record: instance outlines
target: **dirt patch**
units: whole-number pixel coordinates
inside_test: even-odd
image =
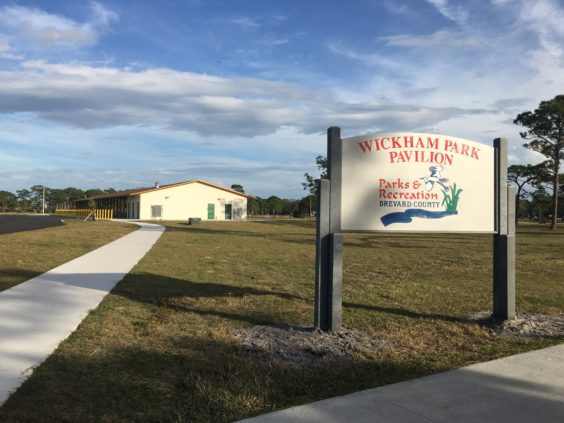
[[[554,315],[548,315],[529,313],[522,313],[516,316],[516,319],[509,321],[503,321],[492,318],[491,313],[483,312],[476,315],[473,320],[479,324],[486,327],[493,336],[510,336],[524,338],[553,337],[564,337],[564,314]]]
[[[255,326],[251,328],[235,330],[234,335],[241,343],[243,350],[250,354],[271,362],[301,366],[319,366],[325,364],[344,364],[351,361],[375,356],[379,351],[391,345],[390,341],[380,338],[374,337],[360,331],[344,328],[337,332],[329,333],[314,329],[310,327],[292,326]]]

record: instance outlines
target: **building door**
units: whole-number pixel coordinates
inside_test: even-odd
[[[209,203],[208,205],[207,212],[207,216],[208,220],[213,220],[215,217],[215,204]]]
[[[232,205],[230,204],[225,204],[225,219],[227,220],[231,220],[232,218]]]

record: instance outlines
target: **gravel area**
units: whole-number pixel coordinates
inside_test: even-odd
[[[300,366],[317,366],[325,364],[343,364],[359,359],[373,357],[381,350],[391,346],[391,342],[385,339],[374,337],[360,331],[344,328],[340,332],[330,333],[324,332],[303,326],[254,326],[254,327],[236,330],[233,334],[240,343],[243,350],[250,355],[258,357],[268,362]],[[500,321],[491,317],[491,312],[481,312],[469,319],[468,324],[478,324],[487,328],[491,335],[525,338],[550,337],[564,337],[564,314],[554,315],[548,315],[529,313],[520,313],[513,321]]]
[[[301,366],[317,366],[330,363],[335,364],[341,364],[366,357],[374,356],[378,351],[391,345],[388,340],[373,337],[360,331],[343,328],[339,332],[327,333],[309,327],[293,326],[256,326],[251,328],[241,329],[234,332],[234,336],[239,340],[244,351],[270,362]]]
[[[483,312],[474,316],[473,320],[477,323],[488,328],[491,334],[495,336],[510,336],[524,338],[551,337],[560,337],[564,336],[564,314],[552,315],[548,315],[529,313],[519,313],[513,321],[502,321],[492,318],[491,313]]]

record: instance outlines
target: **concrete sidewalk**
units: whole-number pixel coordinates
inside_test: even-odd
[[[475,365],[439,374],[321,401],[276,412],[241,421],[247,423],[287,423],[292,422],[315,423],[385,423],[445,422],[452,423],[505,423],[564,423],[564,343],[557,346]]]
[[[140,229],[108,244],[14,287],[0,293],[0,405],[15,391],[32,372],[34,368],[42,362],[57,348],[58,344],[70,335],[91,310],[98,306],[104,297],[139,261],[148,252],[164,231],[164,227],[153,224],[135,222]]]

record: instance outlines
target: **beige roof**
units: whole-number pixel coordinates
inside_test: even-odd
[[[100,199],[118,197],[130,196],[137,195],[160,190],[166,189],[189,184],[198,183],[205,185],[237,195],[247,198],[254,198],[254,197],[205,181],[201,180],[192,180],[190,181],[179,182],[173,184],[161,185],[157,188],[156,186],[144,188],[140,188],[122,191],[117,191],[113,193],[110,193],[92,197],[85,199],[80,199],[77,201],[83,201],[89,199]]]

